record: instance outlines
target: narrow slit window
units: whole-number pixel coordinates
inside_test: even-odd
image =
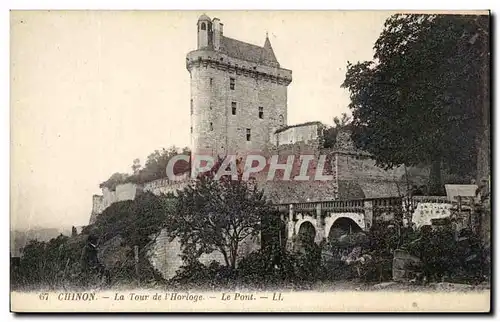
[[[236,115],[236,110],[237,106],[236,102],[232,102],[231,105],[232,115]]]
[[[246,131],[246,139],[247,141],[251,141],[251,129],[247,128]]]
[[[230,78],[230,89],[233,90],[235,89],[235,80],[234,78]]]
[[[213,131],[213,124],[211,121],[209,125],[210,131]]]
[[[193,99],[191,99],[190,104],[190,114],[193,115]]]
[[[213,78],[210,78],[209,83],[211,87],[213,84]]]
[[[263,107],[259,107],[259,112],[258,114],[260,119],[263,119],[264,117],[264,112]]]

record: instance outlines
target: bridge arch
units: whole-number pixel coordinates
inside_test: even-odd
[[[316,235],[317,233],[316,228],[313,222],[309,220],[304,220],[297,223],[297,227],[298,227],[297,231],[296,248],[298,250],[304,250],[307,246],[315,244]]]
[[[326,221],[325,230],[325,235],[330,241],[330,238],[339,234],[343,234],[351,232],[357,232],[361,231],[366,230],[364,214],[360,213],[335,213],[328,217]],[[333,228],[336,231],[332,231]]]
[[[341,217],[336,220],[331,226],[328,233],[327,237],[329,241],[340,238],[342,235],[355,233],[363,231],[362,229],[353,219],[346,217]]]

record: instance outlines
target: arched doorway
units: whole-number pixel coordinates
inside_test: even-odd
[[[305,250],[309,247],[313,245],[315,240],[316,234],[316,230],[314,226],[311,222],[307,221],[305,221],[300,225],[297,236],[296,249],[296,250],[300,251]]]

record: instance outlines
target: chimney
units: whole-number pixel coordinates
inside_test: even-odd
[[[222,39],[223,31],[223,25],[218,18],[213,18],[212,22],[213,32],[213,44],[214,50],[218,51],[220,48]]]

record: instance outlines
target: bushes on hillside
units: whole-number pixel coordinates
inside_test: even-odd
[[[46,287],[50,288],[65,287],[81,287],[90,283],[82,283],[90,277],[83,276],[80,271],[80,258],[88,236],[92,235],[97,238],[101,251],[117,241],[120,242],[112,247],[118,247],[120,251],[114,251],[100,252],[100,261],[113,264],[105,265],[111,279],[111,283],[129,283],[138,280],[142,283],[153,281],[162,281],[161,276],[150,263],[147,257],[148,248],[165,225],[167,211],[170,204],[170,198],[163,196],[156,196],[150,193],[144,193],[134,200],[115,203],[106,209],[97,219],[95,223],[84,228],[82,234],[70,237],[62,235],[47,242],[30,241],[23,250],[23,255],[12,275],[12,287]],[[139,246],[139,274],[136,274],[134,247]],[[101,256],[119,256],[118,260],[107,260]]]
[[[30,288],[34,287],[53,288],[64,286],[69,283],[77,286],[79,280],[78,269],[78,263],[81,250],[85,242],[83,238],[71,238],[61,235],[46,242],[41,242],[34,240],[30,241],[23,249],[23,254],[16,269],[12,272],[11,279],[11,286],[14,288]]]

